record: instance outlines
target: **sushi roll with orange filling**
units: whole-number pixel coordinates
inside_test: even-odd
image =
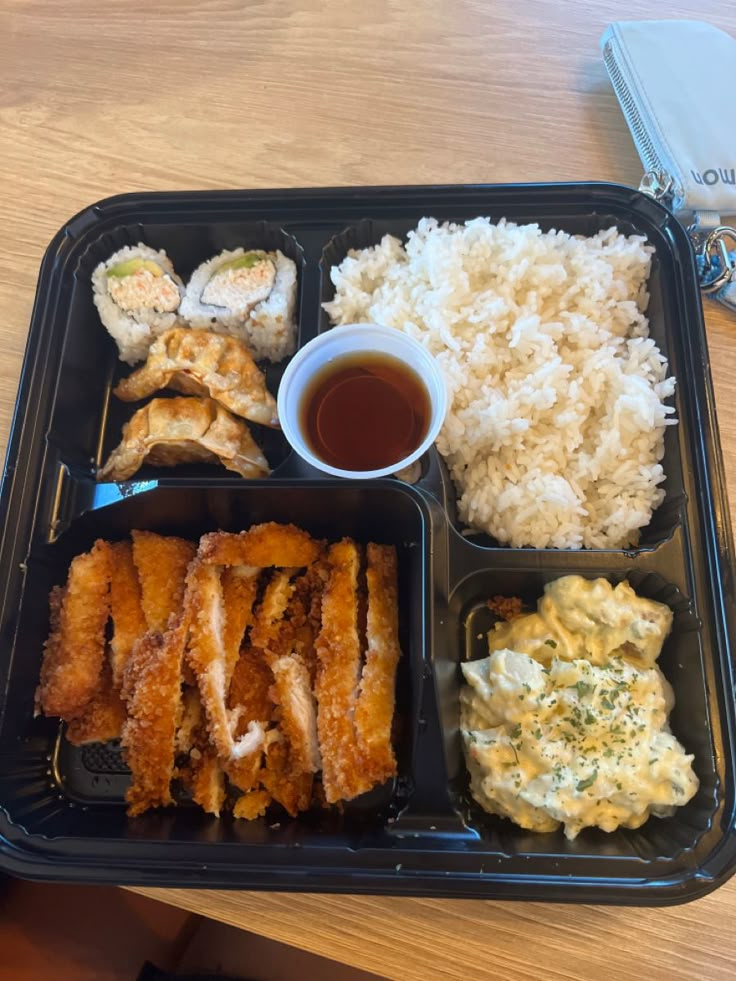
[[[295,263],[277,250],[272,252],[238,249],[226,250],[198,267],[189,281],[180,311],[181,315],[191,326],[234,335],[245,343],[255,359],[277,362],[294,352],[296,337],[295,317],[297,280]]]
[[[176,324],[180,306],[184,293],[183,281],[176,275],[172,264],[164,251],[158,251],[140,243],[122,248],[96,267],[92,277],[93,298],[102,322],[118,346],[120,359],[129,364],[145,360],[150,346],[156,337]]]

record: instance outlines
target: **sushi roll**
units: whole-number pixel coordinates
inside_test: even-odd
[[[191,276],[179,313],[191,326],[234,335],[244,342],[255,359],[277,362],[294,352],[296,339],[295,315],[297,279],[295,263],[279,251],[269,252],[239,248],[224,252],[200,265]]]
[[[157,251],[140,243],[122,248],[96,267],[92,279],[94,301],[103,324],[117,344],[121,360],[131,365],[146,359],[149,347],[156,337],[176,324],[180,305],[184,294],[184,286],[164,251]]]

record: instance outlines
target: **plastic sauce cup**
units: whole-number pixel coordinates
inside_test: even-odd
[[[300,457],[317,469],[335,476],[357,479],[367,479],[387,476],[403,469],[420,458],[434,442],[443,424],[448,406],[447,388],[443,375],[433,356],[419,343],[398,329],[372,324],[353,324],[332,328],[311,340],[295,354],[287,367],[280,383],[277,402],[280,425],[287,440]],[[421,442],[411,453],[387,467],[370,470],[344,470],[326,463],[313,453],[302,430],[302,400],[316,372],[323,371],[330,362],[351,355],[357,355],[362,351],[372,354],[381,353],[404,363],[421,379],[427,391],[430,405],[430,416],[426,434]]]

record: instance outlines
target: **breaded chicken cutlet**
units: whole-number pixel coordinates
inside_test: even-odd
[[[133,558],[140,582],[141,600],[148,630],[162,632],[167,628],[171,615],[179,611],[184,595],[187,570],[196,553],[196,546],[187,540],[172,536],[164,536],[148,531],[132,531],[132,542]]]
[[[401,652],[398,635],[397,557],[394,548],[370,543],[367,547],[367,563],[366,574],[368,597],[367,601],[366,650],[355,714],[355,722],[358,745],[366,767],[375,783],[382,783],[396,774],[396,762],[392,745],[391,732],[394,713],[396,673]]]
[[[330,571],[322,602],[322,627],[316,643],[319,665],[316,685],[319,743],[323,762],[322,777],[327,803],[352,798],[368,790],[372,785],[370,778],[362,769],[354,720],[360,676],[361,656],[358,628],[358,574],[360,558],[357,546],[347,539],[330,547],[327,559]]]
[[[37,704],[48,715],[52,706],[73,707],[66,715],[69,739],[76,744],[120,736],[132,779],[126,797],[130,816],[175,802],[174,782],[177,778],[196,803],[215,816],[230,807],[235,818],[250,819],[261,815],[273,800],[293,816],[313,805],[324,806],[355,798],[397,773],[391,738],[396,670],[399,657],[396,553],[392,547],[369,544],[365,550],[347,538],[329,547],[295,526],[265,523],[238,534],[219,532],[203,535],[198,548],[189,541],[148,532],[132,532],[132,544],[97,542],[91,552],[73,561],[66,586],[51,593],[51,632],[46,647]],[[78,665],[70,651],[70,635],[86,642]]]
[[[290,524],[284,525],[271,522],[257,525],[248,530],[237,534],[219,532],[204,535],[200,541],[199,554],[204,563],[226,566],[251,566],[261,568],[279,567],[284,568],[299,568],[309,566],[320,556],[322,544],[313,538],[306,532]]]
[[[90,552],[78,556],[72,561],[65,589],[53,591],[50,602],[51,612],[51,630],[47,641],[36,700],[38,708],[46,715],[59,716],[68,720],[79,716],[95,693],[99,685],[105,657],[105,630],[109,615],[109,593],[111,569],[110,544],[101,540],[96,542]]]
[[[164,634],[150,631],[136,644],[127,668],[136,675],[133,681],[126,681],[128,696],[126,706],[128,715],[121,734],[126,761],[131,771],[131,783],[126,793],[129,814],[134,817],[150,808],[173,803],[170,786],[174,774],[176,733],[181,700],[182,667],[188,632],[188,620],[183,610]]]
[[[119,691],[114,685],[111,665],[105,662],[97,689],[79,716],[70,719],[67,726],[66,737],[71,744],[77,746],[91,743],[104,742],[120,738],[126,717],[126,710]]]
[[[148,624],[142,603],[142,593],[138,570],[134,561],[133,546],[128,542],[118,542],[111,545],[112,560],[110,590],[110,605],[113,624],[113,632],[111,640],[112,682],[116,688],[121,688],[126,666],[136,641],[147,631]]]

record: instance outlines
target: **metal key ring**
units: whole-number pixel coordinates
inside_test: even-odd
[[[701,249],[706,271],[712,266],[712,254],[717,250],[720,261],[720,269],[712,280],[704,281],[705,276],[701,278],[701,288],[707,295],[718,291],[730,281],[736,265],[727,248],[726,240],[729,239],[736,243],[736,228],[728,226],[718,226],[707,235]]]

